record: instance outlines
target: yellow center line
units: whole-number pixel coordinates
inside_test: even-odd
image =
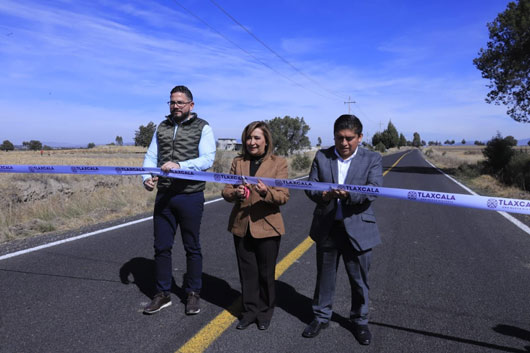
[[[193,337],[176,351],[179,353],[197,353],[202,352],[226,330],[237,319],[230,313],[241,311],[240,297],[234,301],[234,302],[228,309],[224,310],[204,327]],[[276,267],[275,278],[277,279],[297,260],[311,247],[314,242],[308,237],[281,260]]]
[[[391,167],[384,172],[383,171],[383,176],[386,176],[387,173],[391,171],[390,170],[396,166],[407,154],[411,152],[409,151],[407,152],[400,157]]]
[[[230,312],[241,312],[240,297],[231,304],[229,308],[225,309],[175,352],[178,353],[199,353],[203,352],[229,327],[238,319]],[[279,262],[276,267],[275,278],[277,279],[296,261],[314,244],[313,240],[308,236],[294,249]],[[383,177],[402,160],[409,152],[402,156],[388,169],[383,173]]]

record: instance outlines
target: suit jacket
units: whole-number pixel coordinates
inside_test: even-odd
[[[221,194],[225,200],[235,203],[229,218],[228,230],[237,236],[244,237],[247,231],[247,227],[250,227],[250,232],[253,238],[263,238],[283,235],[285,231],[284,223],[280,211],[279,206],[285,204],[289,198],[289,189],[281,187],[268,187],[267,195],[263,197],[256,192],[252,186],[250,189],[250,196],[241,202],[236,192],[237,185],[226,184]],[[264,159],[256,172],[255,177],[260,177],[286,179],[288,178],[287,160],[284,158],[274,155]],[[246,160],[241,157],[235,157],[230,168],[230,174],[250,176],[250,161]]]
[[[378,245],[381,241],[374,213],[371,204],[375,197],[373,196],[350,192],[347,200],[341,200],[345,228],[355,249],[363,251]],[[344,184],[365,185],[382,186],[382,159],[380,154],[365,149],[359,146],[356,155],[351,161]],[[322,192],[306,190],[307,196],[316,203],[310,233],[311,238],[316,242],[327,236],[332,228],[337,208],[337,200],[323,201]],[[309,181],[338,183],[338,159],[333,147],[318,151],[312,164]]]

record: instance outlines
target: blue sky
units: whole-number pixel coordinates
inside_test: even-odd
[[[208,0],[126,1],[99,0],[89,1],[31,1],[1,0],[0,5],[0,80],[0,141],[7,139],[16,144],[32,139],[66,144],[111,143],[118,134],[127,142],[132,142],[135,130],[151,121],[159,123],[168,112],[167,101],[172,87],[179,84],[187,85],[194,93],[195,111],[212,125],[216,137],[239,137],[246,123],[287,115],[303,117],[311,128],[309,136],[314,145],[320,136],[325,144],[332,144],[332,122],[348,110],[348,97],[355,101],[350,108],[363,122],[365,138],[386,127],[390,120],[410,141],[414,132],[418,132],[423,140],[488,140],[498,132],[523,140],[530,137],[530,125],[515,122],[505,114],[506,108],[485,103],[488,82],[472,64],[480,48],[486,46],[488,33],[486,25],[505,9],[508,2],[499,0],[429,1],[296,1],[292,0],[252,1],[214,0],[224,9],[290,64],[283,61],[259,43]],[[184,10],[179,3],[206,22],[210,27]]]

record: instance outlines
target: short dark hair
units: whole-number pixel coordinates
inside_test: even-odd
[[[357,135],[361,135],[363,127],[361,122],[355,115],[351,114],[344,114],[337,118],[334,124],[334,133],[344,129],[349,129],[354,131]]]
[[[251,159],[251,156],[247,149],[246,142],[247,139],[256,128],[258,128],[262,130],[266,142],[264,158],[268,157],[273,154],[274,148],[273,140],[271,131],[269,127],[265,122],[261,121],[254,121],[247,125],[244,129],[242,133],[241,139],[242,145],[242,151],[241,155],[242,155],[244,159]]]
[[[170,94],[176,93],[180,92],[185,94],[189,100],[189,101],[193,101],[193,96],[191,92],[186,86],[180,85],[179,86],[175,86],[171,91]]]

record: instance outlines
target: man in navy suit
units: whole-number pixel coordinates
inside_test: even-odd
[[[313,301],[314,320],[307,326],[303,333],[303,337],[315,337],[322,329],[327,327],[332,314],[332,303],[335,290],[335,282],[339,260],[342,255],[351,288],[351,306],[350,317],[353,327],[353,334],[360,344],[367,345],[371,343],[371,334],[368,325],[369,297],[368,272],[371,262],[372,248],[381,242],[374,214],[371,205],[375,197],[368,195],[337,189],[326,191],[306,191],[307,196],[316,203],[310,234],[311,238],[316,242],[317,252],[317,278]],[[369,185],[375,188],[382,186],[382,159],[380,154],[365,149],[359,146],[362,140],[362,125],[359,119],[353,115],[342,115],[334,122],[334,146],[317,152],[310,171],[309,181],[356,185]]]

